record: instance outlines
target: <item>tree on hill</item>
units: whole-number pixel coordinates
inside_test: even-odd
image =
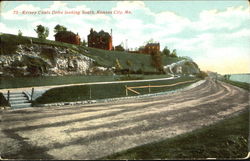
[[[57,24],[54,28],[54,32],[57,33],[63,31],[67,31],[67,28],[61,25]]]
[[[175,48],[170,55],[172,57],[177,57],[177,53]]]
[[[167,46],[166,45],[162,52],[164,55],[169,56],[170,56],[170,52],[171,53]]]
[[[118,71],[122,70],[123,68],[120,63],[119,59],[116,59],[115,64],[115,69]]]
[[[152,64],[159,72],[164,73],[162,61],[162,55],[158,52],[152,52],[151,55],[151,62]]]
[[[87,45],[87,43],[85,39],[83,39],[81,43],[81,45],[86,47]]]
[[[48,27],[45,27],[41,25],[38,25],[36,29],[34,29],[38,35],[38,38],[45,39],[47,38],[49,34],[49,30]]]
[[[125,50],[121,44],[116,46],[115,47],[115,51],[125,51]]]
[[[144,45],[151,43],[155,43],[154,39],[152,38],[149,40],[144,42]]]
[[[18,36],[22,36],[22,34],[21,30],[18,30]]]

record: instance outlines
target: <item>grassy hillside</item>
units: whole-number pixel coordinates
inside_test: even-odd
[[[72,84],[81,83],[96,82],[117,81],[130,80],[147,79],[164,78],[171,77],[168,75],[136,75],[132,74],[128,76],[126,75],[75,75],[57,76],[53,76],[33,77],[15,77],[1,78],[0,76],[0,89],[13,88],[27,87],[40,86],[61,85],[64,84]]]
[[[69,49],[74,53],[79,53],[89,57],[95,60],[98,66],[111,67],[115,66],[117,60],[118,60],[123,69],[129,69],[135,71],[141,70],[143,71],[150,72],[154,72],[158,71],[151,65],[151,58],[149,55],[141,54],[134,54],[126,52],[112,51],[110,51],[76,45],[48,40],[30,37],[20,36],[8,34],[2,34],[0,35],[1,49],[0,54],[3,55],[8,55],[15,54],[17,47],[17,45],[22,44],[30,45],[34,44],[47,45],[51,46],[67,48]],[[172,64],[170,63],[176,62],[181,60],[183,58],[175,58],[163,56],[163,65]],[[128,62],[129,61],[131,65],[129,67]]]
[[[225,82],[233,85],[244,89],[250,91],[250,84],[245,82],[234,81],[230,80],[221,80]]]
[[[88,100],[95,99],[101,99],[110,98],[125,97],[126,95],[125,88],[126,84],[129,87],[151,85],[160,85],[173,84],[178,82],[193,81],[198,81],[198,79],[191,77],[181,77],[181,78],[166,80],[155,81],[145,82],[130,82],[124,83],[126,82],[107,84],[84,85],[82,85],[63,87],[54,88],[47,91],[40,97],[36,99],[33,103],[36,104],[57,103],[55,102],[71,102]],[[192,82],[187,82],[187,83],[175,86],[168,87],[152,88],[151,89],[150,93],[156,93],[161,92],[169,91],[179,89],[191,84]],[[143,88],[145,89],[137,89],[135,90],[141,93],[139,94],[147,94],[149,93],[149,89],[147,88]],[[128,91],[128,96],[135,96],[138,95],[132,92]]]

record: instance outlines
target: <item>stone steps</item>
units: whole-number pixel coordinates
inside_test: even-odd
[[[31,104],[28,99],[26,95],[22,92],[10,92],[9,99],[9,101],[11,108],[15,109],[18,108],[22,108],[31,107]],[[8,95],[6,92],[4,95],[7,100],[8,100]]]
[[[24,103],[20,104],[11,104],[11,108],[17,109],[18,108],[24,108],[31,107],[31,103]]]

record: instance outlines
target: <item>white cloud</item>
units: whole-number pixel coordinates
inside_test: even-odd
[[[237,7],[231,7],[224,11],[219,11],[215,9],[213,10],[206,10],[201,12],[199,21],[195,22],[194,22],[189,26],[197,30],[203,31],[211,29],[229,29],[231,30],[236,28],[240,26],[242,23],[243,22],[247,23],[250,20],[249,15],[249,8],[245,8],[241,6]]]
[[[48,8],[51,10],[63,10],[68,8],[67,5],[67,3],[60,1],[54,1],[53,4]]]
[[[8,28],[5,24],[1,23],[0,24],[1,32],[5,33],[16,34],[18,33],[18,31],[12,28]]]
[[[246,28],[243,29],[230,34],[226,34],[222,35],[225,37],[223,38],[230,39],[234,39],[246,37],[249,38],[249,43],[250,41],[250,29],[244,29]]]

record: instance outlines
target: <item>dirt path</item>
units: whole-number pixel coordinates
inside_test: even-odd
[[[144,144],[175,136],[201,127],[215,122],[231,115],[236,114],[249,106],[249,92],[233,86],[220,82],[216,83],[211,80],[207,80],[202,84],[192,89],[171,94],[146,98],[123,100],[115,102],[94,104],[77,106],[52,107],[42,108],[34,108],[5,111],[1,113],[1,130],[0,134],[1,154],[2,158],[29,159],[95,159],[123,150]]]

